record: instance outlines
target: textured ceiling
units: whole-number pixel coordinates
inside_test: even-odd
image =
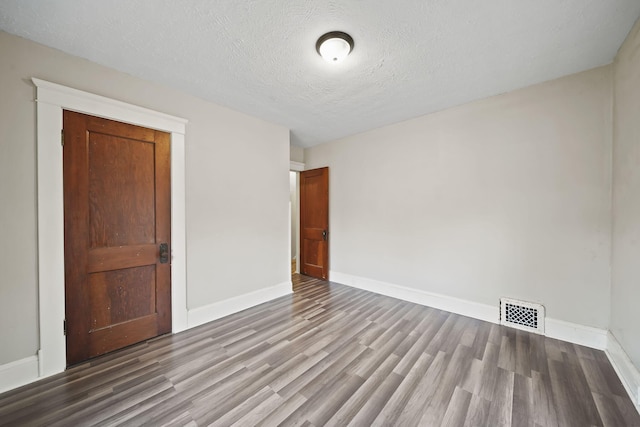
[[[197,96],[290,128],[293,144],[306,147],[536,83],[610,63],[640,13],[640,0],[351,0],[339,1],[323,0],[94,0],[0,0],[0,29],[125,72],[191,93]],[[344,30],[355,38],[355,51],[341,64],[323,62],[314,49],[317,37],[330,30]]]

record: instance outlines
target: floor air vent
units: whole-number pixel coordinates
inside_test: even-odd
[[[544,307],[540,304],[533,303],[506,298],[500,298],[500,324],[540,334],[544,334]]]

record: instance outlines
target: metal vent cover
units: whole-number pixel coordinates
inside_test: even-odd
[[[544,334],[544,320],[545,316],[544,307],[540,304],[523,301],[507,298],[500,298],[500,324],[503,325],[540,334]]]

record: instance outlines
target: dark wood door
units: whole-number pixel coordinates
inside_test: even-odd
[[[300,272],[305,275],[328,280],[329,262],[329,248],[328,242],[329,236],[329,212],[328,208],[329,192],[329,168],[323,168],[300,172],[300,232],[301,236],[300,253],[301,263]]]
[[[65,279],[67,346],[67,364],[71,365],[161,334],[171,332],[170,233],[170,135],[162,132],[72,112],[64,111],[63,119],[64,137],[63,155],[64,165]]]

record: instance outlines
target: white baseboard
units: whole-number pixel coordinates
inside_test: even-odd
[[[334,282],[403,300],[478,319],[493,323],[499,323],[499,308],[484,304],[448,296],[379,281],[334,271],[330,271],[330,280]]]
[[[406,287],[343,273],[331,271],[330,275],[331,281],[353,287],[423,305],[494,323],[499,323],[499,307],[497,303],[495,307],[489,305]],[[602,350],[606,349],[607,339],[607,331],[605,330],[577,324],[550,318],[545,319],[546,326],[545,335],[557,339]]]
[[[2,365],[0,365],[0,393],[28,384],[38,379],[38,356],[31,356],[13,362]]]
[[[640,372],[631,360],[613,334],[610,331],[608,334],[607,347],[605,352],[614,369],[639,413],[640,413]]]
[[[292,293],[292,282],[288,281],[271,287],[262,289],[218,302],[201,307],[188,310],[188,328],[192,328],[243,310]]]
[[[587,326],[573,323],[551,318],[545,318],[545,335],[549,337],[604,351],[607,347],[607,330]]]

